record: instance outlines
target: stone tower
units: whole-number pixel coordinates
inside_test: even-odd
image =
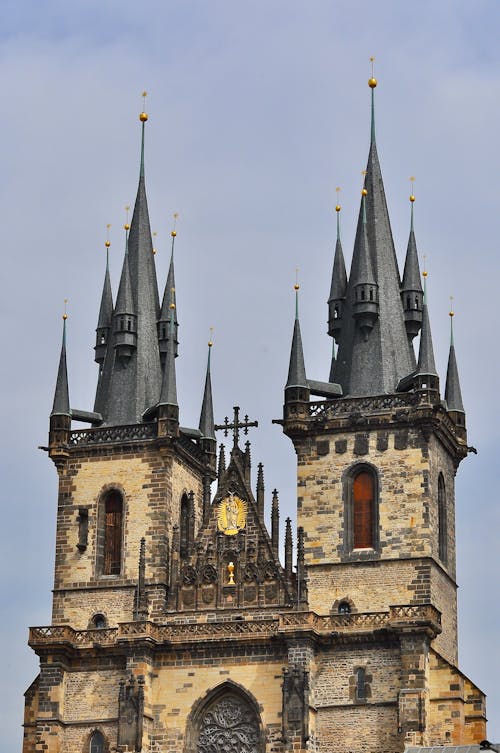
[[[256,424],[235,407],[232,420],[214,423],[210,342],[198,429],[180,426],[175,362],[180,349],[174,267],[175,228],[169,272],[160,304],[145,189],[144,138],[147,115],[143,112],[139,185],[131,223],[126,222],[123,265],[115,303],[107,264],[96,332],[97,391],[93,412],[71,407],[66,358],[66,317],[47,447],[59,477],[52,625],[31,628],[29,643],[40,659],[40,673],[25,694],[24,753],[101,753],[139,751],[154,753],[284,753],[288,751],[401,753],[407,740],[424,744],[477,742],[485,737],[484,695],[457,668],[454,502],[454,473],[468,452],[464,411],[452,338],[444,401],[440,397],[425,292],[421,286],[413,219],[402,281],[397,265],[375,142],[372,78],[372,137],[349,278],[338,235],[329,301],[329,332],[339,345],[326,383],[306,378],[297,302],[282,426],[295,445],[298,461],[297,529],[286,519],[281,564],[279,492],[272,492],[270,532],[266,526],[264,469],[259,462],[254,488],[250,441],[240,442]],[[217,460],[216,430],[233,436],[227,464],[224,444]],[[418,360],[411,341],[420,331]],[[91,426],[74,430],[75,420]]]

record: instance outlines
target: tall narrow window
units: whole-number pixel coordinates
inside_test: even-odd
[[[375,494],[375,486],[373,474],[367,470],[363,470],[356,475],[353,480],[352,495],[353,531],[353,549],[370,548],[374,548],[374,516]]]
[[[438,479],[438,537],[439,557],[442,563],[446,565],[448,564],[447,540],[447,519],[446,490],[443,476],[440,472]]]
[[[94,731],[91,736],[90,741],[89,749],[89,753],[104,753],[105,749],[105,742],[103,734],[99,731]]]
[[[363,701],[361,700],[366,700],[366,690],[365,686],[366,678],[366,671],[364,667],[359,667],[355,670],[356,680],[356,700]]]
[[[115,575],[120,574],[121,568],[122,535],[123,513],[123,503],[122,498],[119,492],[113,490],[106,495],[105,502],[104,558],[103,575]]]

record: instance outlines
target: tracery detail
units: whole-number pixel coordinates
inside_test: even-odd
[[[247,704],[238,698],[226,696],[217,702],[202,716],[199,730],[199,734],[196,749],[197,753],[244,753],[258,753],[259,747],[259,725],[254,713]]]

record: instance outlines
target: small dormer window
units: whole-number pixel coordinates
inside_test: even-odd
[[[96,629],[102,629],[106,628],[106,619],[103,614],[100,614],[100,613],[93,616],[92,621],[93,627]]]
[[[348,602],[344,600],[339,603],[338,607],[338,611],[339,615],[346,615],[351,613],[351,608],[349,602]]]

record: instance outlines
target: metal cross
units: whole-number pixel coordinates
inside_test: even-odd
[[[242,429],[247,436],[249,427],[258,427],[258,421],[249,421],[248,415],[245,415],[243,422],[239,420],[239,413],[240,409],[238,405],[233,407],[234,415],[233,423],[230,423],[228,417],[226,416],[223,424],[216,424],[214,428],[217,430],[224,430],[224,436],[227,437],[229,430],[233,430],[233,446],[238,448],[239,430]]]

